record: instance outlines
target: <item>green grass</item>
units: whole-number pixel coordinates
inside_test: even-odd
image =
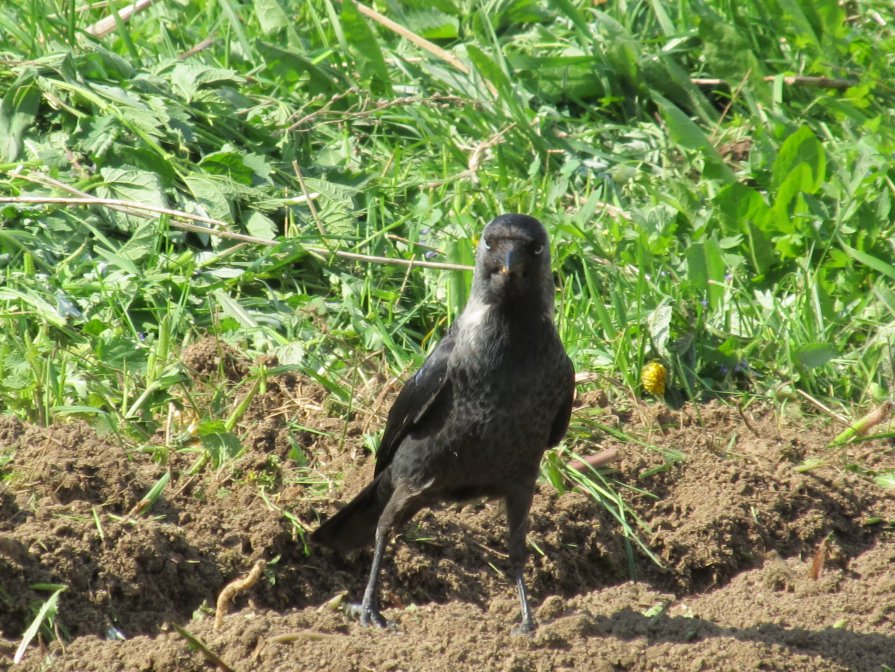
[[[454,56],[447,61],[364,16],[353,2],[272,0],[159,3],[98,39],[84,32],[109,10],[69,1],[7,0],[0,9],[0,197],[0,286],[0,410],[43,425],[68,416],[84,417],[140,443],[161,427],[171,402],[189,398],[189,381],[178,360],[183,347],[208,332],[251,355],[272,354],[320,381],[346,410],[355,402],[358,372],[380,357],[397,374],[415,366],[465,304],[469,273],[357,260],[345,254],[469,265],[477,233],[496,213],[518,211],[537,214],[550,228],[560,286],[557,316],[576,369],[600,374],[612,401],[640,391],[641,366],[658,358],[669,368],[669,403],[712,396],[778,403],[797,393],[824,400],[847,416],[891,398],[893,384],[894,240],[895,34],[888,1],[607,2],[463,1],[380,3],[376,9]],[[214,467],[232,446],[237,411],[222,401],[202,429]],[[95,205],[39,202],[52,197],[113,199],[180,211],[187,217]]]

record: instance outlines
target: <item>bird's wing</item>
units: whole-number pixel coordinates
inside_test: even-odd
[[[566,433],[569,425],[573,404],[575,391],[574,374],[574,370],[569,361],[570,377],[569,389],[567,396],[554,419],[551,428],[548,443],[548,447],[552,447],[558,445]]]
[[[389,466],[400,443],[410,430],[419,423],[435,403],[444,387],[448,371],[448,361],[454,346],[454,337],[450,333],[439,344],[415,375],[406,382],[389,412],[385,430],[376,455],[375,475],[379,474]]]

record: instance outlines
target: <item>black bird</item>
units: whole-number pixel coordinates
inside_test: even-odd
[[[522,620],[517,632],[530,633],[535,627],[523,578],[527,521],[543,452],[561,441],[568,427],[574,392],[574,371],[553,322],[555,288],[551,268],[547,232],[538,220],[524,214],[499,215],[485,229],[479,243],[470,299],[449,332],[399,394],[391,409],[377,455],[373,481],[339,512],[313,532],[312,540],[343,552],[375,542],[371,572],[359,611],[362,625],[388,626],[378,607],[378,582],[384,551],[390,530],[407,522],[418,510],[442,501],[458,501],[485,496],[503,498],[506,504],[509,558],[521,604]]]

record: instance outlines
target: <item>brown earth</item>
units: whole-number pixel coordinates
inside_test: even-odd
[[[189,440],[176,451],[165,446],[163,431],[151,444],[136,448],[77,423],[41,428],[0,417],[0,469],[0,670],[10,665],[19,639],[50,592],[38,584],[64,584],[52,637],[43,631],[15,670],[191,670],[223,669],[248,670],[826,670],[880,671],[895,669],[895,500],[848,464],[895,467],[895,450],[886,442],[863,443],[835,454],[827,465],[801,474],[793,469],[806,458],[831,456],[826,444],[839,429],[793,414],[780,418],[759,404],[744,412],[716,403],[674,411],[643,404],[614,419],[621,429],[667,452],[602,437],[575,445],[583,453],[617,447],[612,477],[629,486],[624,496],[651,531],[643,535],[664,566],[652,564],[600,505],[578,491],[559,494],[542,483],[532,512],[528,577],[540,627],[532,638],[510,636],[519,609],[506,572],[503,513],[490,501],[422,513],[406,528],[385,565],[383,591],[385,615],[399,624],[397,632],[364,631],[336,606],[342,593],[358,600],[369,568],[369,550],[347,557],[304,546],[301,534],[361,486],[373,468],[363,448],[364,434],[380,430],[387,396],[367,394],[395,386],[374,377],[360,393],[373,401],[352,410],[330,399],[319,385],[296,374],[272,375],[244,415],[240,433],[246,452],[226,466],[187,474],[197,455]],[[215,385],[239,385],[249,368],[230,351],[204,342],[183,357],[194,375],[197,395],[213,404]],[[221,629],[214,631],[214,604],[225,585],[245,575],[259,558],[268,562],[260,582],[237,598]],[[172,477],[160,500],[142,512],[140,500],[169,469]],[[173,626],[184,628],[213,652],[203,656]],[[594,395],[585,395],[577,417],[591,413]],[[669,451],[680,451],[685,460],[668,459]]]

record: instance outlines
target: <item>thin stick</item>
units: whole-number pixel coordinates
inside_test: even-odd
[[[182,61],[190,57],[207,49],[215,43],[216,38],[212,37],[207,37],[191,48],[177,55],[177,60]]]
[[[858,81],[842,79],[814,76],[791,75],[789,76],[783,76],[783,81],[786,85],[793,86],[806,86],[833,89],[846,89],[856,85]],[[725,80],[712,78],[695,78],[690,80],[693,85],[700,86],[716,86],[729,85]],[[770,75],[763,78],[765,82],[771,82],[777,79],[780,75]]]
[[[311,213],[313,219],[320,235],[322,240],[326,240],[327,236],[320,219],[316,208],[309,196],[300,166],[296,160],[293,160],[292,165],[302,191],[307,201],[307,206]]]
[[[225,222],[211,218],[176,210],[116,199],[107,199],[90,197],[74,198],[21,196],[19,197],[0,197],[0,203],[37,204],[51,204],[75,206],[102,206],[140,216],[145,216],[145,211],[177,218],[207,223],[224,228],[228,226]],[[331,255],[356,261],[389,265],[429,268],[440,270],[471,272],[474,268],[468,265],[407,259],[394,258],[335,250],[328,250],[319,246],[302,245],[302,249],[323,257]],[[224,230],[213,229],[206,226],[184,222],[170,221],[171,226],[183,230],[270,247],[277,246],[279,242]]]
[[[135,0],[134,3],[119,10],[117,14],[117,20],[114,14],[103,18],[87,28],[86,32],[96,37],[101,38],[114,31],[117,25],[118,21],[127,22],[136,14],[152,6],[158,0]]]
[[[847,426],[851,425],[848,419],[833,410],[814,397],[799,389],[796,389],[796,393],[810,403],[843,425]]]
[[[359,12],[364,15],[430,53],[445,61],[465,74],[470,74],[470,69],[452,53],[448,52],[429,41],[419,36],[369,7],[357,1],[355,4]]]

